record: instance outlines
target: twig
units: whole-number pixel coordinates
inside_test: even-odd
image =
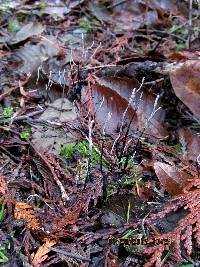
[[[157,83],[164,81],[164,78],[159,78],[161,79],[157,79],[153,81],[143,83],[145,84],[143,85],[155,85]]]
[[[166,31],[158,30],[152,30],[148,29],[149,34],[150,33],[155,33],[153,32],[158,33],[160,33],[165,34],[169,36],[171,36],[182,41],[182,42],[186,42],[186,39],[176,34],[171,33]],[[147,30],[145,29],[139,29],[136,31],[143,32],[147,32]]]
[[[106,64],[108,65],[103,65],[91,67],[86,67],[81,70],[87,70],[98,69],[110,67],[115,67],[118,65],[114,64]]]
[[[128,1],[126,0],[122,0],[118,2],[110,5],[106,8],[109,9],[110,9],[122,4]]]
[[[28,118],[33,117],[40,114],[44,112],[44,109],[40,110],[29,113],[28,114],[15,117],[12,119],[12,118],[10,119],[11,123],[15,122],[30,119]]]
[[[49,247],[50,250],[64,255],[68,257],[72,257],[77,259],[78,260],[82,261],[91,262],[91,260],[82,256],[69,252],[62,250],[57,248]]]
[[[18,89],[19,89],[20,85],[18,82],[17,84],[12,87],[7,91],[0,95],[0,101],[1,101],[7,96],[8,96]],[[28,81],[30,77],[30,75],[28,75],[25,81],[21,82],[21,84],[22,86],[26,84]]]

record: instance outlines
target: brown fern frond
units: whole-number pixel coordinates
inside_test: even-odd
[[[160,234],[160,240],[172,239],[172,247],[169,259],[175,261],[173,262],[179,263],[183,260],[182,257],[183,248],[185,248],[186,255],[190,256],[192,253],[194,245],[200,246],[200,183],[200,179],[193,179],[189,183],[184,190],[184,193],[180,195],[173,199],[168,207],[162,211],[157,214],[152,215],[147,224],[153,223],[157,220],[164,218],[168,214],[176,211],[181,208],[187,211],[189,213],[179,221],[176,226],[173,230],[163,234]],[[165,245],[161,242],[161,244],[157,245],[153,245],[147,248],[144,252],[150,256],[149,262],[145,264],[144,267],[156,266],[160,266],[163,256],[169,251],[170,247]]]

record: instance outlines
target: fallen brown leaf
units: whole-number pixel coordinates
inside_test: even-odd
[[[185,172],[180,170],[174,166],[171,166],[167,164],[160,162],[155,162],[154,165],[154,169],[159,180],[162,185],[167,192],[173,196],[179,195],[179,194],[183,193],[183,190],[189,182],[189,178],[190,180],[192,177],[192,176]]]
[[[146,124],[151,115],[154,108],[155,98],[148,94],[145,88],[143,87],[137,92],[140,87],[140,83],[135,79],[124,78],[116,77],[105,77],[103,78],[98,78],[97,81],[99,83],[92,86],[92,97],[90,97],[89,102],[91,105],[91,98],[92,100],[93,108],[96,112],[96,120],[101,126],[106,131],[112,133],[117,132],[121,126],[123,120],[123,126],[128,126],[132,118],[133,118],[130,129],[134,131],[138,129],[143,130],[146,126],[146,133],[153,135],[157,137],[163,137],[167,135],[167,131],[162,124],[165,114],[163,110],[159,109],[149,121],[147,127]],[[113,115],[108,119],[109,112]],[[135,93],[133,97],[133,91],[135,88]],[[132,102],[129,101],[132,96]],[[124,113],[128,106],[126,114]],[[159,100],[158,105],[160,106]]]
[[[184,63],[185,64],[180,64],[179,67],[174,70],[170,73],[170,77],[173,88],[176,95],[193,113],[199,120],[200,118],[200,64],[199,60],[189,60]]]

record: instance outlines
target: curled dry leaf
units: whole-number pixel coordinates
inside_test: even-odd
[[[8,40],[8,43],[12,45],[15,44],[16,44],[29,38],[33,36],[36,36],[40,34],[44,31],[45,27],[41,24],[38,22],[31,22],[21,28],[13,37]]]
[[[193,113],[199,120],[200,118],[200,64],[199,60],[189,60],[184,63],[185,64],[180,64],[179,67],[174,70],[170,73],[170,77],[173,88],[176,95]]]
[[[54,246],[57,242],[54,240],[46,239],[45,243],[41,246],[38,249],[36,253],[33,253],[31,254],[32,264],[34,267],[38,267],[42,265],[40,264],[48,258],[48,255],[47,255],[49,252],[51,247]]]
[[[135,91],[140,88],[140,83],[136,79],[132,79],[116,77],[105,77],[103,78],[98,78],[97,80],[98,84],[93,85],[92,90],[92,95],[94,108],[96,112],[96,120],[101,126],[106,131],[112,132],[116,132],[121,126],[123,120],[123,126],[128,126],[132,118],[133,119],[131,125],[130,129],[134,131],[138,129],[142,130],[145,126],[147,121],[150,117],[154,107],[155,98],[151,96],[147,93],[145,88],[141,88],[138,92],[136,92],[130,104],[129,104],[131,96],[135,87]],[[146,129],[146,133],[157,136],[157,137],[161,138],[167,135],[167,132],[162,125],[165,115],[164,111],[160,109],[155,114],[150,120]],[[108,121],[108,113],[111,112],[112,114],[111,118]],[[127,108],[126,116],[124,118],[124,113]]]
[[[178,169],[174,166],[171,166],[167,164],[160,162],[155,162],[154,165],[154,169],[159,180],[162,185],[167,192],[173,196],[175,196],[181,194],[186,186],[189,182],[189,181],[192,177],[192,176],[185,172]]]

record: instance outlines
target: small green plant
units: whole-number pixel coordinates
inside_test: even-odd
[[[20,138],[23,140],[28,141],[30,137],[31,132],[31,128],[29,127],[27,128],[25,128],[20,134]]]
[[[6,256],[4,250],[5,252],[5,247],[0,244],[0,263],[7,263],[9,260],[10,259]]]
[[[13,107],[7,107],[3,109],[3,113],[2,114],[4,118],[8,118],[12,115],[13,111]]]
[[[123,182],[123,186],[126,186],[124,187],[128,186],[133,185],[142,179],[140,177],[140,172],[135,168],[134,167],[131,171],[131,175],[125,177],[125,181]]]
[[[75,144],[71,143],[68,144],[62,148],[61,149],[60,154],[64,159],[68,161],[72,160],[73,155],[75,151]]]
[[[128,162],[126,157],[125,157],[123,157],[119,160],[118,158],[117,161],[118,167],[119,165],[122,169],[126,164],[126,168],[128,169],[132,168],[131,169],[133,168],[135,164],[134,159],[130,157],[129,159],[128,157]]]
[[[14,110],[13,107],[7,107],[3,109],[2,115],[3,119],[3,123],[4,125],[8,124],[9,120],[9,119],[13,113]]]

